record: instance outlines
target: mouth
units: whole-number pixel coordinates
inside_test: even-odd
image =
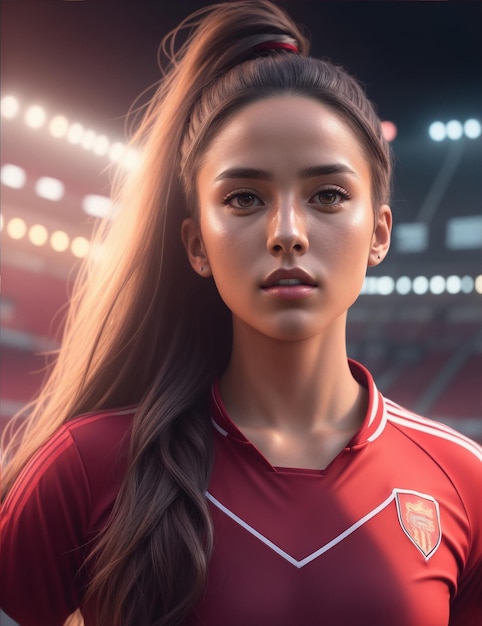
[[[294,268],[290,269],[279,269],[270,274],[261,285],[262,290],[268,290],[276,288],[289,288],[304,287],[315,288],[317,285],[316,281],[304,270],[300,268]]]
[[[300,280],[295,278],[286,278],[284,279],[280,279],[273,285],[284,286],[290,286],[301,285],[305,284]]]

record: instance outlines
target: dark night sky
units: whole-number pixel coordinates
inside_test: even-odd
[[[312,38],[312,51],[315,56],[327,56],[346,67],[366,85],[370,96],[378,105],[382,117],[394,119],[407,133],[435,117],[447,118],[477,116],[482,106],[482,46],[481,42],[482,2],[335,2],[282,0],[280,4],[286,7],[297,21],[307,26]],[[118,117],[122,116],[139,93],[158,80],[157,49],[162,36],[190,12],[210,3],[190,0],[146,2],[13,0],[2,2],[2,72],[3,92],[15,92],[30,99],[40,99],[74,115],[120,128]]]

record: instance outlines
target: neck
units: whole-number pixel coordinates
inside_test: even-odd
[[[227,410],[233,420],[241,427],[258,427],[263,426],[299,433],[327,428],[331,429],[358,426],[364,413],[365,397],[358,384],[353,378],[347,360],[345,338],[345,319],[340,319],[331,331],[322,336],[296,341],[278,341],[257,333],[239,322],[234,324],[232,356],[228,367],[220,382],[220,391]]]

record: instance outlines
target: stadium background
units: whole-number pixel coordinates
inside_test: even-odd
[[[482,45],[480,41],[482,2],[332,2],[287,0],[280,2],[312,34],[312,54],[331,58],[359,78],[378,107],[381,118],[394,124],[395,179],[392,204],[395,225],[391,252],[384,263],[368,274],[365,289],[349,315],[349,354],[371,368],[380,389],[389,397],[418,412],[450,424],[482,442],[482,141],[475,122],[463,126],[467,120],[482,121]],[[121,152],[126,138],[125,115],[141,92],[140,104],[148,98],[146,90],[160,78],[156,55],[161,37],[192,11],[210,3],[198,1],[166,2],[67,1],[43,2],[2,2],[2,219],[1,223],[3,291],[0,310],[0,427],[33,396],[42,379],[45,354],[58,346],[65,303],[92,229],[108,204],[110,165],[117,161],[130,168],[137,155]],[[439,131],[450,135],[435,142],[428,134],[429,125],[440,120]]]

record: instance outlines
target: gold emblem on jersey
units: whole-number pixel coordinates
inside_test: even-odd
[[[406,535],[424,556],[428,560],[434,553],[440,544],[441,538],[441,528],[438,502],[431,496],[412,491],[395,489],[398,518],[401,526]]]

